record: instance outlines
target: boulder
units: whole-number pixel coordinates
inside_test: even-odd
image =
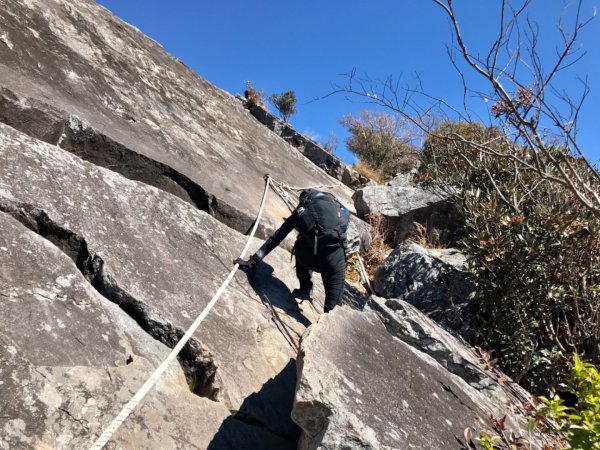
[[[368,249],[371,244],[372,238],[371,232],[372,232],[370,225],[354,216],[350,216],[350,219],[347,232],[348,250],[348,254]]]
[[[414,223],[420,223],[426,230],[426,237],[432,242],[447,244],[454,244],[457,238],[461,220],[454,205],[447,197],[433,189],[426,189],[408,182],[407,175],[401,175],[394,179],[391,185],[368,186],[356,191],[353,196],[354,204],[358,216],[363,218],[370,214],[381,215],[385,218],[388,229],[388,242],[397,244],[416,234]]]
[[[87,448],[120,411],[122,407],[151,374],[156,366],[167,356],[169,349],[146,333],[135,321],[94,289],[67,255],[50,241],[29,230],[7,214],[0,212],[0,340],[0,449],[60,449]],[[213,442],[224,422],[231,417],[226,405],[192,394],[189,389],[181,367],[174,362],[139,406],[112,438],[108,448],[147,449],[207,448]],[[258,447],[268,442],[274,448],[295,448],[287,441],[259,428],[241,423],[231,434],[231,442],[253,443]],[[237,449],[241,446],[230,445],[221,448]],[[189,423],[203,424],[191,427]]]
[[[431,356],[446,369],[462,378],[476,388],[484,388],[490,385],[493,379],[482,367],[481,361],[477,355],[462,338],[444,329],[424,314],[408,303],[400,299],[386,299],[375,296],[371,296],[368,303],[369,307],[376,312],[390,333],[394,336],[423,352]]]
[[[135,28],[123,22],[92,0],[3,0],[0,9],[1,34],[11,45],[0,44],[0,120],[32,136],[72,152],[85,159],[178,196],[244,234],[252,224],[264,185],[263,176],[267,174],[292,186],[335,186],[329,190],[352,211],[351,190],[325,173],[279,137],[257,122],[235,98],[207,82]],[[258,234],[263,237],[270,233],[288,213],[285,203],[273,196],[266,207],[266,218]]]
[[[498,405],[457,377],[453,376],[431,358],[389,334],[376,315],[371,312],[359,312],[346,307],[339,307],[324,316],[308,330],[302,341],[298,362],[298,383],[292,416],[303,430],[299,449],[461,449],[458,439],[464,441],[463,432],[466,427],[472,427],[475,437],[482,431],[482,424],[491,414],[498,418],[507,413],[506,425],[518,433],[526,430],[526,422],[510,414],[508,408]]]
[[[152,336],[168,346],[172,347],[217,290],[245,243],[245,237],[178,198],[153,187],[129,180],[114,172],[93,165],[57,147],[34,139],[5,125],[0,126],[0,210],[10,214],[37,233],[54,242],[76,262],[79,269],[102,295],[116,303],[133,318]],[[296,356],[299,339],[307,325],[317,318],[323,307],[319,303],[299,305],[289,295],[298,282],[289,263],[290,254],[277,248],[260,266],[256,277],[249,278],[240,271],[181,355],[181,361],[198,394],[220,402],[233,412],[256,423],[270,424],[276,432],[294,439],[299,432],[289,417],[295,382],[294,371],[285,369]],[[324,298],[322,286],[317,282],[315,298]],[[276,384],[279,395],[272,398],[267,394]],[[263,243],[256,239],[251,251]]]
[[[399,298],[411,304],[437,322],[446,325],[466,338],[470,337],[471,322],[474,318],[478,302],[469,300],[470,294],[475,291],[475,286],[463,270],[464,258],[456,249],[426,249],[411,241],[407,241],[395,247],[375,273],[374,288],[378,295],[385,298]]]
[[[414,176],[418,173],[416,168],[406,172],[399,172],[396,176],[386,183],[387,186],[414,186],[414,180],[413,182]]]

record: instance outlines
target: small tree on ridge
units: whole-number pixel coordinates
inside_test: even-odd
[[[272,103],[280,113],[282,118],[286,122],[288,122],[290,116],[296,113],[296,97],[294,91],[290,90],[281,94],[272,94],[270,98]]]

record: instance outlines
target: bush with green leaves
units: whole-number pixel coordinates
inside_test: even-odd
[[[350,134],[346,141],[347,148],[363,162],[370,166],[379,170],[386,178],[390,178],[401,172],[408,172],[417,165],[419,158],[418,148],[412,143],[416,134],[410,125],[400,117],[379,111],[365,111],[359,112],[357,116],[347,115],[339,122],[347,128]]]
[[[478,180],[474,178],[477,174],[470,170],[467,178],[464,170],[469,167],[472,159],[478,157],[480,151],[470,143],[493,143],[496,148],[506,145],[506,139],[497,127],[486,127],[479,123],[455,122],[446,121],[439,124],[426,136],[421,154],[421,164],[419,170],[420,181],[427,182],[437,179],[441,179],[447,184],[462,187],[469,188]]]
[[[504,419],[493,421],[491,429],[487,430],[476,439],[479,445],[486,450],[508,450],[516,448],[527,450],[537,448],[563,450],[600,450],[600,374],[597,368],[592,364],[581,360],[579,356],[574,354],[568,384],[562,387],[563,395],[567,394],[576,400],[568,407],[564,400],[554,392],[549,397],[540,397],[531,403],[526,403],[525,408],[528,419],[528,431],[527,436],[520,436],[513,431],[505,428]]]
[[[577,399],[575,404],[571,407],[566,406],[564,401],[557,395],[547,398],[541,398],[544,405],[540,412],[558,426],[559,431],[565,434],[572,450],[600,450],[600,374],[598,370],[593,364],[582,361],[576,354],[574,357],[571,378],[568,385],[568,392]]]
[[[286,122],[288,122],[290,116],[296,113],[296,97],[294,91],[290,90],[281,94],[272,94],[270,98],[272,103],[281,115],[282,119]]]
[[[470,141],[481,140],[504,148],[513,145],[513,152],[524,152],[496,130],[473,124],[446,123],[441,125],[425,145],[421,179],[442,181],[448,184],[465,218],[464,238],[462,242],[477,288],[474,301],[480,302],[476,341],[480,345],[495,352],[503,369],[517,381],[534,392],[541,394],[567,379],[570,354],[577,353],[596,364],[600,362],[600,219],[577,201],[573,193],[566,187],[540,178],[536,173],[517,170],[509,159],[479,153],[477,149],[464,148],[460,133],[470,133]],[[572,164],[578,164],[576,159],[556,147],[556,157],[572,159]]]

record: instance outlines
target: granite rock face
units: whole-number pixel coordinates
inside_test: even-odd
[[[251,226],[263,187],[263,176],[268,173],[277,179],[293,186],[337,185],[331,190],[349,209],[353,209],[350,190],[326,174],[280,138],[256,121],[238,100],[207,82],[136,29],[114,17],[108,11],[91,0],[0,0],[0,32],[4,43],[0,43],[0,120],[37,138],[61,147],[97,164],[178,195],[239,231],[246,232]],[[267,207],[265,224],[259,236],[266,236],[288,212],[281,199],[273,198]]]
[[[455,333],[442,327],[413,306],[399,299],[385,299],[375,296],[371,296],[368,302],[369,308],[376,312],[390,334],[431,357],[447,370],[462,379],[472,387],[481,392],[491,401],[500,407],[506,407],[509,411],[511,406],[521,405],[525,402],[531,402],[533,397],[497,368],[487,364],[480,357],[476,350],[470,346],[467,342]]]
[[[343,306],[323,316],[303,337],[298,364],[298,386],[292,415],[303,431],[299,449],[461,449],[457,438],[462,439],[464,428],[473,427],[476,436],[481,430],[475,417],[483,419],[507,409],[501,405],[497,405],[461,379],[450,374],[433,359],[389,334],[376,315],[371,312],[358,312]],[[526,424],[509,416],[506,421],[516,430],[522,430]]]
[[[411,241],[406,241],[395,248],[377,270],[375,276],[374,289],[379,296],[386,298],[399,298],[411,304],[437,322],[445,325],[458,332],[462,336],[468,339],[477,306],[476,301],[469,301],[469,295],[476,289],[462,268],[465,261],[463,256],[455,250],[451,249],[430,250],[426,249]]]
[[[382,215],[386,220],[388,228],[388,241],[397,244],[414,235],[415,231],[414,221],[420,224],[426,229],[427,236],[430,241],[453,245],[456,241],[457,233],[461,222],[453,204],[446,197],[435,191],[422,188],[412,184],[408,176],[400,176],[392,180],[393,185],[368,186],[356,191],[353,196],[355,208],[359,217],[364,217],[370,214]]]
[[[151,337],[130,317],[94,289],[66,254],[51,242],[30,231],[6,213],[0,213],[0,340],[0,449],[52,448],[57,449],[86,448],[120,410],[168,353],[169,349]],[[111,445],[120,448],[154,448],[158,449],[207,448],[231,414],[225,405],[202,398],[190,392],[181,367],[173,364],[140,406],[113,437]],[[263,430],[241,423],[231,435],[232,441],[260,444],[267,442],[285,447],[289,442]],[[188,423],[202,421],[203,427],[189,427]]]
[[[61,248],[74,262],[99,293],[117,304],[140,324],[153,338],[172,347],[218,288],[245,242],[243,236],[178,198],[153,187],[129,180],[111,171],[92,165],[61,149],[34,139],[4,125],[0,125],[0,209]],[[293,440],[298,431],[289,418],[295,383],[294,371],[285,368],[296,358],[298,341],[306,326],[318,317],[320,304],[298,305],[289,295],[297,283],[286,251],[278,249],[268,256],[253,279],[240,272],[181,356],[181,362],[189,379],[194,379],[195,393],[221,402],[229,411],[276,428],[272,430]],[[322,287],[317,283],[316,298],[323,298]],[[268,394],[271,388],[280,393],[272,399]],[[262,242],[256,241],[252,248],[257,248]]]
[[[390,333],[394,336],[423,352],[431,356],[446,369],[460,377],[476,388],[485,388],[491,384],[492,378],[481,367],[481,362],[477,355],[464,340],[441,327],[423,313],[405,301],[398,299],[385,299],[373,295],[369,300],[368,304],[371,309],[376,312]]]

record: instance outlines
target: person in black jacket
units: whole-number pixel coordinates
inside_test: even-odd
[[[321,274],[325,291],[325,298],[324,311],[328,312],[341,300],[344,286],[346,266],[345,248],[346,244],[345,234],[348,223],[348,213],[331,194],[309,189],[301,192],[299,205],[272,236],[247,260],[238,259],[234,262],[239,264],[241,269],[254,272],[257,264],[282,242],[285,237],[295,228],[299,230],[298,238],[294,246],[294,251],[296,259],[296,274],[300,283],[300,287],[292,292],[293,297],[300,299],[311,299],[313,285],[311,279],[312,271],[317,272]]]

